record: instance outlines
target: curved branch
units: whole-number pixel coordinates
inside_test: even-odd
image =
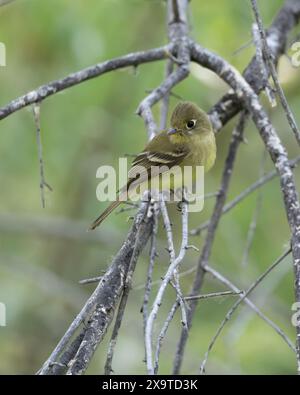
[[[276,66],[281,55],[283,55],[287,44],[288,35],[297,24],[300,18],[300,1],[296,0],[287,0],[284,5],[279,11],[270,27],[266,32],[268,45]],[[235,93],[231,91],[229,91],[212,108],[209,112],[210,117],[216,131],[218,131],[243,108],[239,99]],[[266,80],[262,78],[258,78],[261,74],[260,62],[255,55],[243,73],[244,77],[248,83],[257,94],[261,92],[265,87]]]
[[[131,66],[136,67],[141,64],[160,60],[168,58],[173,49],[173,43],[165,46],[145,51],[135,52],[97,64],[71,74],[61,79],[53,81],[41,86],[34,90],[12,101],[5,106],[0,108],[0,120],[25,107],[34,103],[40,102],[52,95],[71,87],[111,71]]]
[[[257,286],[261,283],[264,278],[284,260],[291,252],[291,248],[290,248],[282,254],[273,264],[256,279],[242,296],[234,304],[230,309],[226,315],[220,326],[217,330],[212,340],[209,345],[208,349],[206,353],[203,361],[200,367],[200,374],[203,374],[205,372],[205,368],[208,358],[210,352],[218,338],[223,329],[230,319],[233,314],[242,302],[247,299],[247,298]],[[294,346],[282,331],[280,331],[280,334],[287,342],[290,348],[294,351]]]

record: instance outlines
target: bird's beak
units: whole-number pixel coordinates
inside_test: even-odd
[[[168,135],[172,135],[176,133],[178,130],[179,129],[174,128],[170,128],[167,132]]]

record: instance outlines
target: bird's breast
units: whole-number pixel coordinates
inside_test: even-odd
[[[190,149],[191,154],[183,161],[182,166],[204,166],[205,172],[209,170],[214,164],[216,157],[216,146],[215,137],[213,131],[205,134],[201,134],[193,137],[191,142]]]

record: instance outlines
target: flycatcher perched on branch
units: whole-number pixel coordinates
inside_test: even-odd
[[[196,104],[189,102],[181,102],[176,106],[171,117],[171,128],[161,132],[152,139],[141,153],[136,156],[128,173],[128,181],[126,185],[119,190],[116,201],[112,202],[94,222],[90,225],[90,230],[95,229],[116,207],[130,196],[136,195],[137,187],[140,192],[149,189],[154,185],[159,185],[159,190],[163,191],[167,189],[173,191],[186,186],[181,171],[173,171],[175,168],[182,170],[189,165],[192,170],[198,166],[204,166],[204,170],[207,171],[213,166],[216,156],[216,146],[214,133],[208,117]],[[173,177],[171,182],[167,177],[171,172]],[[170,181],[165,184],[164,180]]]

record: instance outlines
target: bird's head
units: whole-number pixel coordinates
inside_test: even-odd
[[[204,111],[200,109],[197,105],[191,102],[180,102],[175,108],[172,114],[171,119],[171,127],[167,132],[171,140],[174,140],[174,142],[187,139],[195,135],[201,135],[201,133],[212,132],[212,127],[208,117]]]

